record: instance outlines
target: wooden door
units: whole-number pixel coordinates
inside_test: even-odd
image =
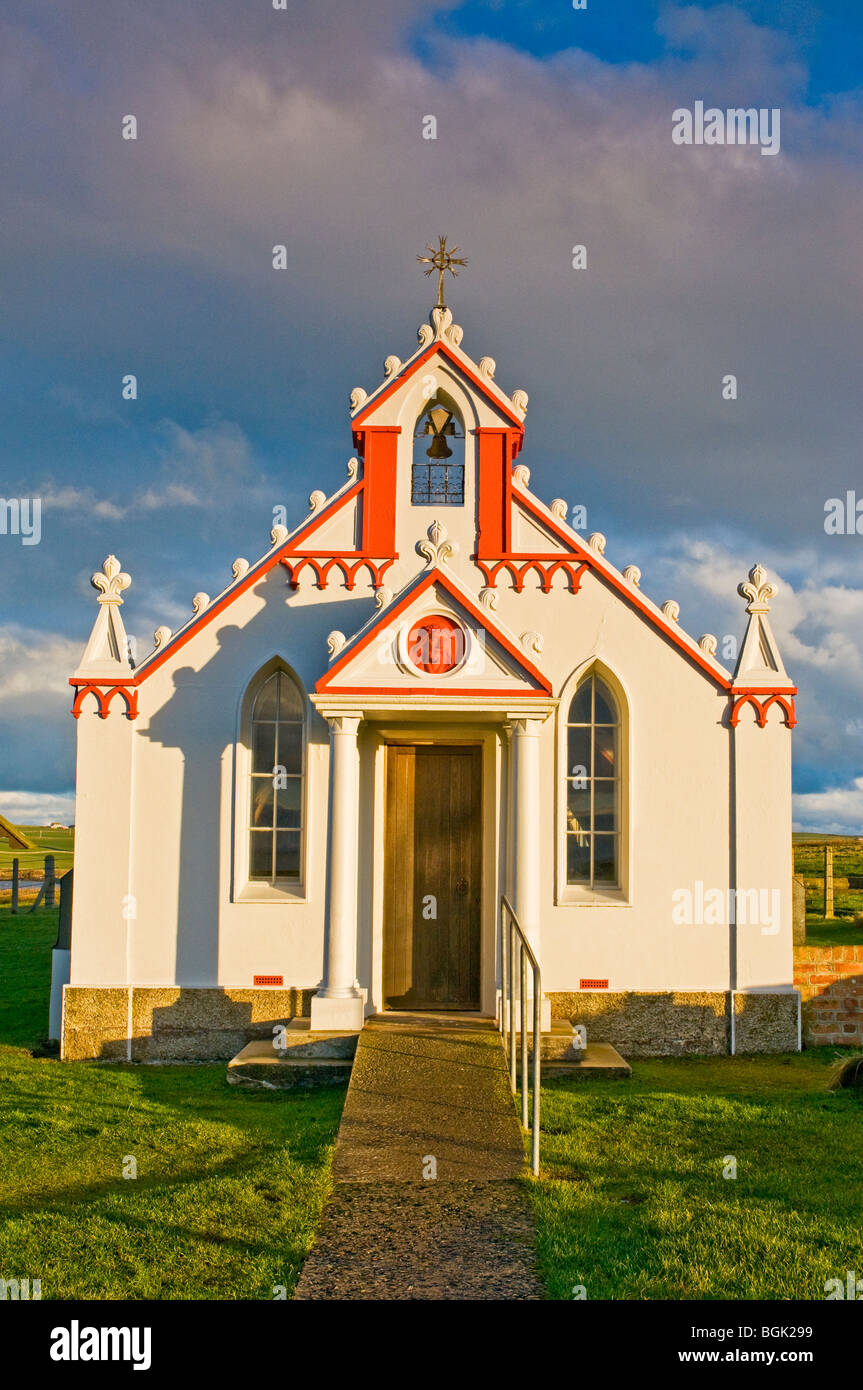
[[[474,746],[391,746],[387,748],[384,933],[384,999],[386,1008],[444,1010],[480,1008],[482,749]]]

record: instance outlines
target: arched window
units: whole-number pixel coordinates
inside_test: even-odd
[[[419,418],[414,435],[414,452],[411,501],[416,505],[464,505],[464,432],[454,410],[438,399],[433,399]]]
[[[304,779],[305,709],[304,698],[296,683],[286,671],[277,669],[264,680],[255,696],[250,719],[249,880],[274,885],[278,882],[299,883],[302,876],[302,851],[304,808]]]
[[[592,672],[579,686],[570,704],[567,727],[566,866],[567,884],[587,886],[616,887],[620,882],[620,717],[616,700],[604,681]]]

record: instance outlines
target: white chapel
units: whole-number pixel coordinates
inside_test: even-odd
[[[791,753],[795,689],[783,666],[767,613],[774,589],[758,565],[741,586],[747,626],[734,672],[717,660],[715,638],[689,636],[672,599],[658,605],[642,590],[639,567],[611,563],[603,535],[573,529],[566,500],[537,497],[522,457],[528,394],[500,386],[493,357],[472,358],[441,292],[410,357],[386,356],[379,385],[350,393],[351,457],[343,486],[331,496],[311,490],[309,514],[292,530],[277,524],[261,557],[235,560],[220,594],[196,593],[185,625],[156,631],[154,649],[132,666],[121,611],[131,580],[112,555],[93,578],[99,612],[72,685],[77,733],[76,853],[70,957],[62,988],[62,1056],[141,1060],[227,1057],[280,1022],[308,1017],[312,1029],[352,1030],[386,1010],[496,1014],[500,1004],[500,905],[506,897],[541,966],[543,1023],[563,1018],[632,1055],[779,1050],[799,1047],[799,1003],[792,972]]]

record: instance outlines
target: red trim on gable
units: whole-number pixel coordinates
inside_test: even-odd
[[[160,668],[169,657],[174,655],[196,634],[279,563],[284,550],[280,549],[267,557],[249,570],[239,583],[201,613],[197,619],[175,637],[171,639],[151,659],[147,660],[144,669],[135,678],[134,684],[139,685],[155,671]]]
[[[490,403],[509,419],[522,435],[524,430],[524,423],[507,404],[488,389],[488,384],[463,362],[458,357],[450,346],[442,339],[436,339],[411,363],[407,364],[379,394],[365,404],[359,413],[353,418],[352,426],[355,430],[365,420],[402,385],[406,382],[436,354],[440,353],[476,387]]]
[[[570,552],[581,554],[587,559],[591,559],[593,552],[579,540],[568,534],[560,526],[554,517],[546,515],[536,504],[530,496],[514,486],[512,492],[512,499],[527,510],[537,521],[548,530],[567,547]]]
[[[798,687],[786,687],[778,688],[775,686],[752,686],[742,684],[738,685],[734,685],[730,693],[734,695],[743,694],[771,694],[791,696],[798,694]]]
[[[795,704],[792,691],[770,693],[766,700],[762,700],[751,690],[743,693],[732,691],[733,701],[729,717],[730,726],[736,728],[739,723],[741,710],[747,703],[752,705],[755,710],[758,726],[762,728],[766,727],[767,714],[771,705],[776,703],[784,710],[786,727],[792,730],[796,725]]]
[[[468,688],[453,686],[439,687],[417,684],[401,686],[344,687],[340,686],[327,692],[331,695],[361,696],[386,695],[434,695],[458,697],[464,696],[488,698],[494,696],[510,699],[529,697],[548,699],[549,692],[545,690],[526,690],[520,687],[496,687]]]
[[[126,705],[126,712],[128,720],[134,720],[138,714],[138,692],[135,681],[113,682],[109,680],[73,678],[69,678],[69,683],[76,691],[71,711],[74,718],[79,718],[85,698],[90,692],[96,697],[98,704],[98,713],[103,720],[108,717],[109,707],[114,696],[120,694]]]
[[[363,491],[366,478],[360,478],[343,493],[330,501],[321,512],[309,517],[294,536],[288,538],[280,549],[279,553],[293,552],[300,543],[305,544],[306,539],[325,521],[330,519],[345,505]]]
[[[374,638],[380,626],[391,622],[433,585],[439,585],[502,646],[524,671],[541,686],[541,693],[551,695],[551,685],[545,676],[531,663],[467,596],[462,593],[439,569],[435,568],[425,575],[404,594],[397,604],[385,610],[365,634],[343,652],[316,685],[316,693],[326,693],[335,675],[353,660]],[[418,683],[417,690],[429,693],[447,693],[496,694],[495,688],[467,692],[461,691],[455,685],[439,690]],[[501,694],[514,693],[503,690]],[[371,689],[363,693],[374,693]],[[338,694],[344,688],[338,687]]]
[[[320,590],[326,589],[330,572],[335,566],[339,569],[345,581],[345,588],[350,591],[355,587],[357,573],[361,567],[367,568],[372,582],[376,588],[382,584],[384,574],[398,557],[389,557],[376,562],[372,557],[364,555],[357,557],[355,552],[345,552],[333,555],[314,557],[310,555],[282,555],[279,562],[288,570],[288,582],[295,591],[299,585],[299,575],[306,566],[311,566],[316,576],[316,587]]]
[[[513,499],[528,511],[570,549],[570,559],[573,554],[585,562],[600,579],[606,582],[620,594],[659,631],[676,645],[678,649],[708,675],[721,690],[730,691],[732,686],[732,678],[721,676],[700,653],[689,646],[674,627],[653,611],[626,581],[606,571],[598,564],[596,555],[586,546],[566,533],[556,524],[554,519],[543,514],[532,500],[522,491],[513,489]],[[514,554],[503,558],[507,560],[532,559],[547,559],[547,556]]]
[[[495,562],[482,560],[474,556],[477,564],[482,570],[488,587],[496,588],[497,576],[502,568],[506,568],[512,577],[514,591],[519,593],[523,591],[525,580],[529,571],[534,570],[540,577],[542,593],[550,593],[555,573],[561,569],[565,569],[570,581],[570,592],[578,593],[583,575],[589,568],[588,561],[579,561],[577,569],[573,558],[562,557],[555,553],[553,556],[534,557],[520,564],[514,559],[502,559]]]
[[[250,568],[240,581],[206,609],[186,628],[143,664],[143,669],[129,684],[139,685],[185,645],[194,636],[279,563],[285,563],[293,556],[308,560],[316,569],[323,559],[339,562],[349,559],[357,561],[351,578],[355,581],[355,574],[362,564],[368,564],[373,578],[376,569],[380,576],[398,558],[394,553],[375,556],[364,555],[361,551],[316,551],[312,548],[300,549],[299,546],[310,539],[317,528],[363,491],[366,479],[362,477],[343,493],[333,498],[321,512],[309,518],[296,533]],[[352,589],[353,582],[345,586]]]

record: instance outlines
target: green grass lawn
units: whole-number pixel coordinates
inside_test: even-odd
[[[285,1286],[289,1298],[311,1243],[329,1186],[330,1159],[344,1098],[344,1088],[294,1095],[249,1092],[227,1086],[225,1064],[146,1066],[62,1062],[30,1055],[46,1034],[51,945],[57,935],[56,911],[16,917],[0,908],[0,1276],[40,1278],[42,1298],[141,1299],[272,1299],[275,1286]],[[137,1162],[137,1178],[122,1176],[129,1157]]]
[[[162,1066],[68,1063],[30,1055],[46,1034],[50,947],[56,935],[56,911],[15,918],[0,910],[0,1277],[41,1279],[43,1298],[269,1298],[280,1284],[291,1294],[328,1194],[330,1157],[343,1103],[343,1089],[292,1095],[257,1094],[227,1087],[224,1064]],[[583,1283],[590,1299],[821,1299],[825,1279],[863,1272],[863,1102],[857,1093],[827,1090],[829,1069],[839,1050],[822,1048],[799,1056],[636,1060],[630,1082],[549,1082],[543,1089],[542,1179],[530,1184],[537,1220],[538,1256],[549,1297],[566,1300]],[[737,1179],[722,1178],[726,1156],[737,1159]],[[136,1160],[137,1178],[123,1179],[129,1156]]]
[[[634,1062],[631,1081],[551,1081],[542,1091],[542,1177],[530,1185],[537,1219],[539,1264],[551,1299],[572,1299],[574,1286],[585,1285],[588,1299],[823,1299],[825,1279],[863,1271],[863,1099],[859,1092],[827,1090],[829,1071],[840,1050],[823,1049],[775,1057],[660,1059]],[[737,1159],[737,1179],[723,1178],[723,1162],[731,1154]]]
[[[863,945],[863,921],[858,925],[846,918],[825,919],[807,914],[806,937],[806,946],[825,947]]]

